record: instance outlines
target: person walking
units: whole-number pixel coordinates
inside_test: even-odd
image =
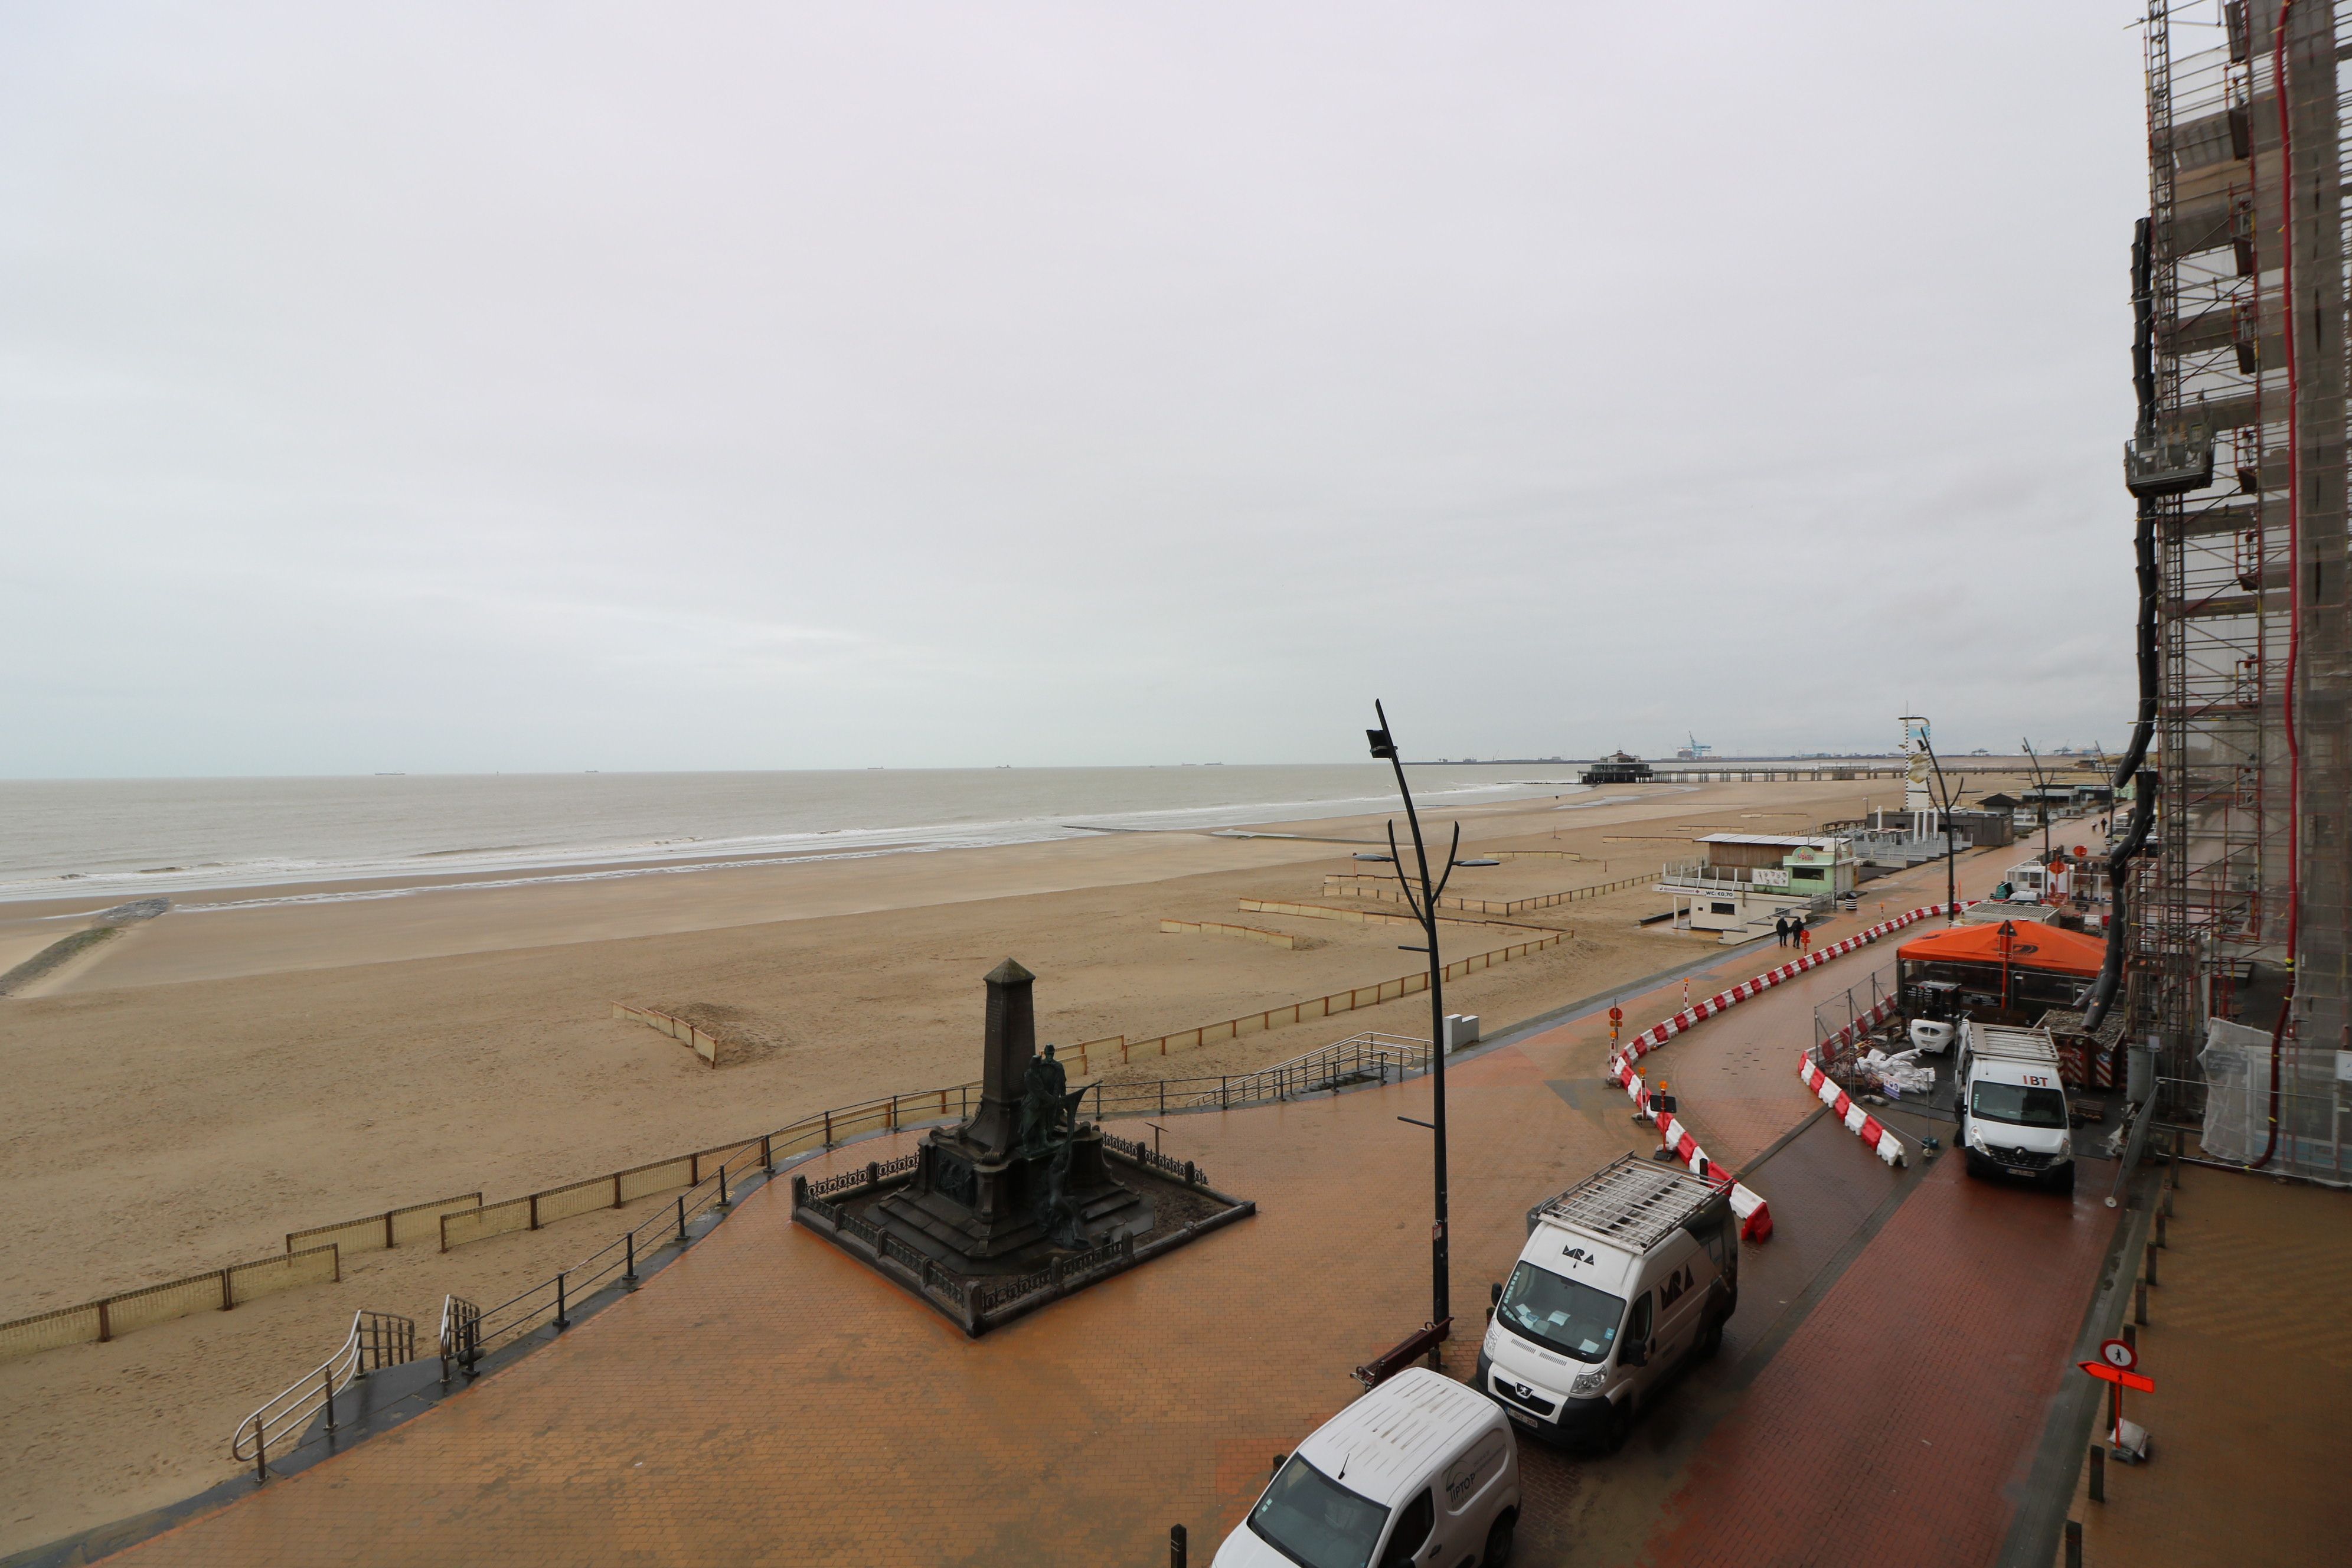
[[[1779,947],[1785,949],[1790,945],[1790,923],[1786,914],[1782,914],[1776,919],[1776,932]]]

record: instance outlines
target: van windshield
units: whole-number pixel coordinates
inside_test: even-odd
[[[2065,1128],[2068,1124],[2067,1106],[2063,1092],[2055,1089],[1980,1081],[1973,1086],[1970,1100],[1970,1113],[1987,1120],[2035,1128]]]
[[[1507,1285],[1495,1317],[1511,1331],[1578,1360],[1593,1363],[1606,1359],[1625,1310],[1624,1300],[1523,1261],[1518,1264]]]
[[[1365,1568],[1380,1539],[1390,1510],[1340,1485],[1293,1454],[1248,1517],[1249,1529],[1303,1568]]]

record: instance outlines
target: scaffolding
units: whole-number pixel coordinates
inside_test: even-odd
[[[2336,60],[2352,50],[2352,18],[2339,24],[2333,0],[2254,0],[2215,6],[2219,27],[2191,25],[2179,0],[2150,0],[2146,24],[2155,400],[2159,440],[2213,444],[2215,483],[2153,500],[2159,574],[2157,840],[2136,868],[2129,994],[2135,1029],[2158,1042],[2158,1071],[2176,1115],[2202,1111],[2207,1021],[2218,1017],[2281,1032],[2281,1163],[2341,1178],[2348,1174],[2340,1131],[2348,1116],[2336,1053],[2352,1047],[2345,1030],[2348,757],[2346,710],[2345,300],[2348,282],[2340,197],[2351,173]],[[2176,28],[2203,47],[2175,53]]]

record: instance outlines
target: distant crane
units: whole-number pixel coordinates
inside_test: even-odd
[[[1686,731],[1688,738],[1687,745],[1677,750],[1676,755],[1678,760],[1696,761],[1702,760],[1714,749],[1711,744],[1698,742],[1696,738],[1695,731]]]

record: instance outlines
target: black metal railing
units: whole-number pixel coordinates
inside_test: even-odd
[[[636,1284],[638,1257],[653,1258],[664,1246],[683,1248],[691,1243],[690,1224],[700,1215],[729,1210],[749,1174],[771,1171],[761,1142],[755,1142],[642,1223],[577,1264],[495,1306],[478,1310],[452,1296],[445,1304],[442,1353],[445,1380],[453,1365],[472,1375],[479,1361],[492,1351],[543,1325],[568,1329],[572,1307],[608,1283]]]
[[[324,1411],[328,1434],[336,1431],[335,1394],[372,1372],[415,1359],[415,1331],[412,1319],[362,1310],[355,1312],[346,1340],[320,1367],[305,1375],[239,1423],[232,1436],[232,1457],[255,1463],[257,1479],[267,1481],[272,1448],[283,1454],[299,1441],[312,1417]]]

